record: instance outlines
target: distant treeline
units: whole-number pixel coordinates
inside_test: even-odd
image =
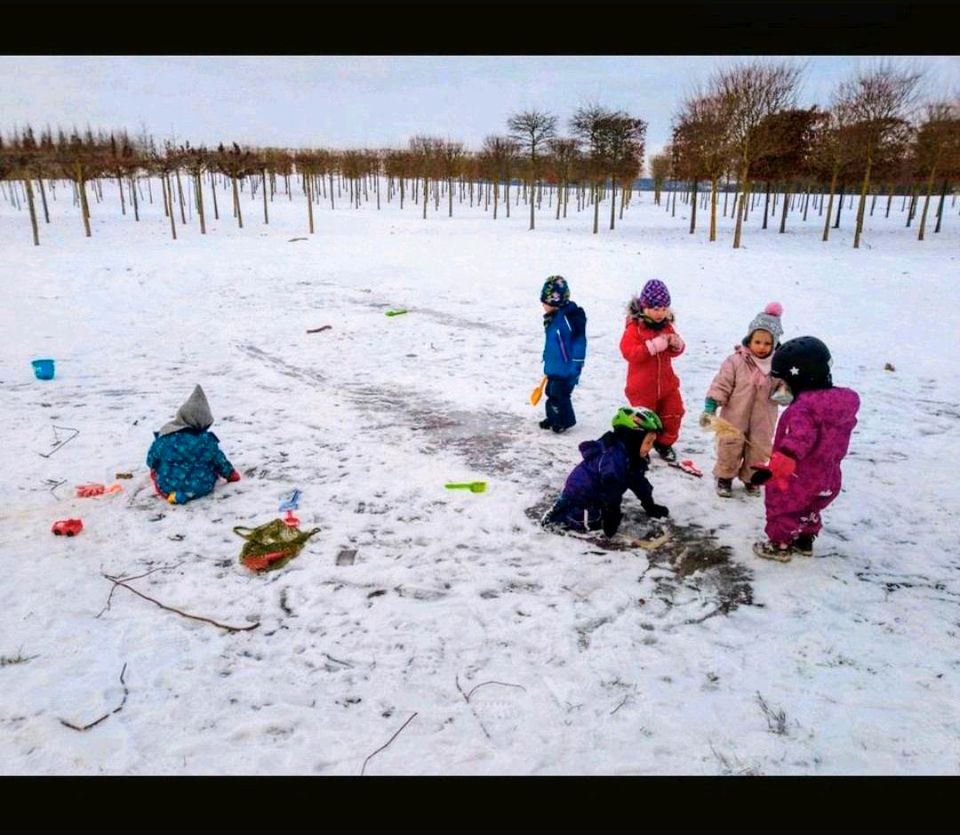
[[[690,207],[690,233],[695,232],[698,205],[709,212],[709,241],[716,240],[718,197],[723,194],[723,215],[732,193],[733,247],[740,247],[743,221],[762,193],[765,229],[770,208],[780,211],[780,232],[785,231],[789,210],[798,208],[806,221],[811,196],[824,220],[823,241],[828,240],[833,204],[837,199],[836,229],[844,195],[858,196],[854,246],[859,247],[869,197],[872,216],[879,195],[885,195],[887,216],[895,194],[903,194],[908,226],[919,211],[918,238],[923,241],[932,194],[939,194],[934,232],[941,230],[945,197],[960,181],[960,104],[956,99],[916,104],[919,75],[884,65],[839,84],[828,109],[795,107],[800,71],[786,64],[752,62],[715,73],[706,90],[690,96],[675,113],[671,144],[649,160],[649,180],[638,180],[644,169],[646,122],[625,112],[594,105],[578,108],[569,122],[569,136],[561,136],[556,115],[534,109],[509,116],[504,134],[487,136],[478,150],[468,151],[461,142],[426,136],[413,136],[406,149],[354,150],[259,148],[231,143],[212,149],[116,132],[21,128],[0,139],[0,177],[6,196],[18,208],[27,206],[35,244],[39,245],[39,213],[49,223],[47,192],[58,181],[70,182],[86,235],[90,236],[90,196],[102,200],[104,180],[115,181],[123,215],[129,209],[139,222],[144,182],[151,202],[156,179],[171,233],[195,214],[202,234],[209,214],[219,219],[216,183],[228,190],[232,216],[244,226],[240,194],[249,182],[251,196],[262,193],[263,223],[269,223],[269,201],[281,190],[292,200],[291,177],[305,200],[307,228],[314,233],[314,205],[345,200],[351,205],[384,199],[414,202],[426,219],[430,202],[438,212],[442,198],[451,217],[455,199],[510,215],[511,194],[528,209],[530,230],[545,199],[554,218],[566,217],[571,198],[577,212],[592,208],[593,233],[599,232],[600,203],[609,201],[609,229],[614,230],[638,187],[650,187],[657,205],[668,192],[667,210],[675,213],[678,192]]]

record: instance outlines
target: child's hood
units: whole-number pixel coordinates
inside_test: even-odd
[[[205,393],[198,383],[191,394],[178,410],[174,419],[163,426],[159,431],[160,436],[175,433],[187,428],[202,431],[206,430],[213,424],[213,417]]]

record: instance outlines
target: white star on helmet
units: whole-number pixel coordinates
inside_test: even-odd
[[[795,366],[794,366],[790,368],[790,374],[796,377],[799,373],[799,369]]]

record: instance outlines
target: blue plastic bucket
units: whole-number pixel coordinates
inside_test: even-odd
[[[54,378],[55,368],[53,359],[34,359],[32,363],[36,379],[47,380]]]

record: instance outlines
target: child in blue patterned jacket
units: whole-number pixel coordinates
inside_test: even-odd
[[[177,412],[173,421],[167,423],[156,433],[146,459],[154,485],[160,495],[172,504],[182,503],[211,493],[219,475],[230,482],[240,481],[240,475],[220,449],[218,436],[209,431],[213,418],[207,399],[200,385],[196,385],[192,393]]]
[[[585,359],[586,349],[586,315],[583,309],[570,300],[570,290],[563,276],[553,275],[546,280],[541,291],[540,298],[544,311],[545,344],[543,353],[544,373],[547,377],[545,410],[547,416],[538,425],[544,429],[551,429],[556,433],[562,433],[577,423],[571,400],[572,391],[578,383]]]

